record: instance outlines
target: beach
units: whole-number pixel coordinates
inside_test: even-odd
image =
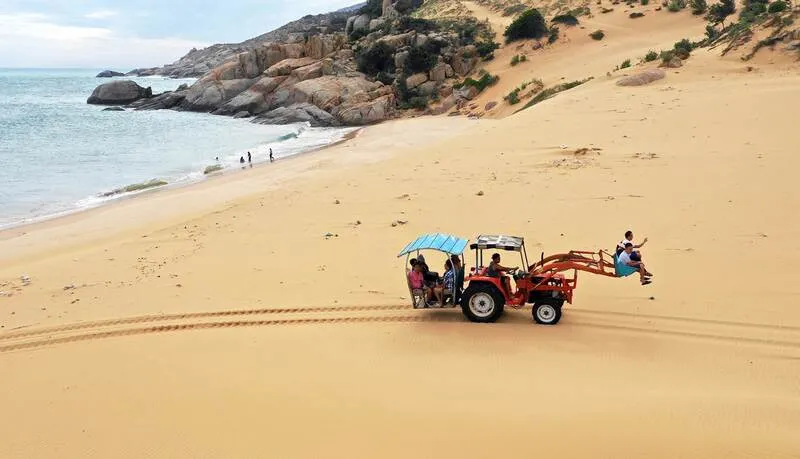
[[[303,457],[796,457],[800,452],[800,294],[790,262],[800,254],[798,208],[795,112],[800,100],[796,63],[745,63],[697,50],[683,68],[650,85],[633,88],[615,86],[615,77],[600,77],[507,118],[421,117],[367,127],[357,137],[325,149],[180,188],[153,192],[62,218],[0,232],[0,292],[0,352],[0,427],[5,433],[0,458],[105,457],[132,458]],[[411,310],[400,249],[420,234],[438,231],[472,239],[479,234],[523,235],[530,258],[571,250],[611,250],[627,229],[650,241],[641,249],[654,283],[643,288],[635,277],[613,279],[580,273],[574,302],[556,327],[535,326],[529,309],[510,310],[495,324],[470,324],[458,309]],[[439,272],[444,258],[429,257],[428,263]],[[518,264],[512,253],[502,253],[512,267]]]

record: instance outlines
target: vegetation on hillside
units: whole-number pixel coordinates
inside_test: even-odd
[[[507,28],[504,33],[507,42],[511,42],[517,40],[530,38],[535,39],[541,38],[549,33],[544,18],[537,9],[529,9],[518,16]]]

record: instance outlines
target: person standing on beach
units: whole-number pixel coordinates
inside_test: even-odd
[[[250,152],[248,150],[247,155],[248,163],[252,163],[252,157]]]
[[[274,162],[274,160],[272,148],[270,148],[269,153],[269,158],[270,162]]]

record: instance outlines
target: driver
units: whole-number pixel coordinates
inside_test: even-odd
[[[501,258],[499,253],[494,253],[491,258],[492,260],[488,267],[487,274],[490,277],[499,277],[505,290],[507,295],[511,296],[511,290],[510,281],[509,277],[501,274],[505,272],[515,271],[515,268],[508,268],[500,265]]]

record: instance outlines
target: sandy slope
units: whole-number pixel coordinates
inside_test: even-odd
[[[621,88],[601,78],[504,120],[413,119],[371,127],[357,140],[319,153],[224,177],[198,186],[152,195],[53,223],[1,233],[0,289],[17,293],[0,299],[0,400],[1,458],[103,457],[134,458],[301,457],[796,457],[800,451],[800,294],[793,262],[800,255],[795,112],[800,100],[798,69],[766,67],[747,73],[744,65],[697,52],[683,69],[648,87]],[[408,310],[398,251],[411,237],[430,230],[471,236],[484,231],[525,235],[530,253],[610,248],[628,227],[651,239],[643,251],[656,282],[644,289],[633,279],[580,278],[575,302],[557,327],[533,326],[529,310],[511,311],[496,325],[470,324],[456,311]],[[600,147],[599,155],[575,157],[570,152],[579,147]],[[33,278],[30,287],[18,286],[22,272]]]

